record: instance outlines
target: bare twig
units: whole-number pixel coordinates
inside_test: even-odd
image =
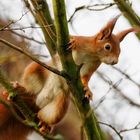
[[[83,6],[80,6],[76,8],[75,9],[75,10],[68,20],[68,22],[71,22],[72,19],[77,12],[81,10],[85,9],[85,5],[81,5]]]
[[[76,8],[75,9],[73,13],[68,20],[68,22],[71,22],[72,19],[77,12],[85,9],[87,10],[94,11],[99,11],[104,10],[111,7],[115,5],[117,3],[105,3],[107,4],[103,3],[105,4],[101,4],[87,5],[88,6],[84,5],[80,6]],[[96,7],[101,7],[99,8],[94,8]]]
[[[135,124],[137,125],[132,128],[128,129],[123,129],[119,131],[113,126],[110,124],[104,122],[98,121],[99,124],[104,125],[109,127],[119,136],[120,140],[123,140],[123,136],[120,134],[126,132],[140,129],[140,122],[137,124]]]
[[[15,31],[12,30],[9,32],[13,33],[13,34],[25,39],[32,41],[34,41],[34,42],[42,45],[46,45],[46,43],[44,42],[39,41],[32,37],[27,36],[19,33]]]
[[[87,10],[96,11],[101,11],[109,8],[115,5],[117,3],[105,3],[107,4],[103,3],[105,4],[98,4],[90,5],[86,7]],[[93,8],[95,7],[103,7],[101,8]]]
[[[5,40],[0,38],[0,42],[1,42],[8,46],[9,47],[10,47],[21,53],[22,53],[27,56],[31,59],[39,64],[50,71],[56,74],[65,78],[68,77],[66,78],[70,78],[70,77],[66,72],[62,71],[60,71],[52,67],[47,65],[44,63],[40,61],[36,58],[31,55],[27,52],[26,52],[22,49],[11,43]]]
[[[130,98],[123,93],[122,92],[120,89],[114,89],[118,92],[119,92],[121,97],[126,100],[129,104],[134,106],[138,108],[140,108],[140,104],[139,104],[135,102]]]
[[[9,29],[9,28],[11,25],[16,23],[22,19],[28,12],[28,11],[24,13],[23,13],[21,17],[17,20],[15,21],[11,21],[7,24],[1,28],[0,27],[0,31],[4,31],[5,29]]]
[[[121,94],[118,94],[130,104],[138,108],[140,108],[140,104],[139,104],[135,102],[130,98],[125,95],[117,85],[119,84],[115,84],[115,85],[111,82],[109,83],[107,79],[104,78],[102,73],[98,71],[99,72],[96,72],[98,75],[104,82],[109,84],[110,86],[111,84],[112,89],[116,91],[116,92]],[[103,102],[103,101],[102,100],[102,102]]]
[[[13,28],[15,27],[11,28],[8,28],[6,27],[1,30],[0,31],[7,31],[20,30],[24,32],[25,29],[32,29],[41,28],[45,28],[49,26],[54,26],[52,25],[45,25],[43,26],[33,26],[21,27],[17,27]]]
[[[123,140],[123,137],[117,129],[110,124],[105,123],[100,121],[98,121],[98,123],[109,127],[113,130],[114,130],[115,133],[119,136],[120,140]]]
[[[120,69],[114,66],[111,66],[112,68],[119,72],[123,75],[129,80],[133,83],[140,88],[140,84],[135,81],[127,74]]]
[[[140,129],[140,122],[137,122],[139,123],[135,125],[137,126],[132,127],[134,128],[120,130],[119,134],[120,133],[122,133],[130,131],[136,130]]]
[[[106,97],[110,92],[112,88],[116,88],[114,89],[118,88],[118,86],[122,81],[122,79],[121,79],[114,83],[110,80],[108,81],[105,76],[106,75],[104,75],[98,71],[96,71],[96,72],[102,80],[103,80],[110,85],[110,86],[107,92],[106,93],[99,101],[95,106],[95,110],[96,109],[103,103],[106,98]]]
[[[98,109],[98,108],[104,101],[109,93],[110,93],[111,87],[109,89],[104,96],[102,96],[100,100],[96,103],[94,108],[95,110]]]
[[[14,21],[10,21],[10,22],[1,28],[0,27],[0,31],[6,30],[4,29],[7,28],[12,24],[15,22]]]

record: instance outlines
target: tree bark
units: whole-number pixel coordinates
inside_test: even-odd
[[[99,126],[97,123],[96,118],[93,111],[90,106],[89,102],[88,101],[86,102],[83,101],[84,97],[84,95],[83,86],[81,82],[78,68],[73,61],[71,51],[66,48],[68,48],[69,40],[69,35],[66,17],[66,13],[64,0],[58,1],[60,0],[53,0],[53,6],[55,21],[56,30],[57,40],[58,53],[59,53],[63,69],[69,76],[66,80],[70,87],[72,94],[74,98],[75,104],[80,114],[85,134],[87,140],[103,140],[105,139]]]

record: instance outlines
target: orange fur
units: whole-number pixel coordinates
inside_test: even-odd
[[[82,36],[71,36],[71,39],[73,43],[71,47],[72,51],[73,58],[76,64],[79,65],[83,64],[83,65],[80,72],[81,72],[81,76],[82,82],[86,89],[88,89],[88,81],[89,81],[91,76],[97,69],[100,65],[102,63],[113,65],[119,62],[118,61],[118,60],[120,52],[120,43],[128,33],[133,32],[139,32],[140,30],[139,28],[131,28],[123,31],[117,34],[116,35],[112,33],[113,30],[116,22],[118,18],[121,15],[117,16],[108,22],[106,26],[100,30],[100,32],[93,36],[88,37]],[[89,91],[87,91],[88,93],[89,95]],[[109,48],[110,46],[110,50]]]
[[[118,16],[113,19],[109,21],[105,27],[101,29],[99,33],[95,35],[90,37],[80,36],[71,36],[71,40],[72,44],[69,48],[73,49],[72,50],[72,55],[74,60],[77,65],[83,64],[80,73],[82,82],[84,86],[87,91],[86,97],[89,98],[91,97],[89,88],[88,87],[88,82],[90,79],[91,75],[95,72],[102,62],[108,64],[115,65],[118,61],[120,50],[120,43],[126,35],[130,32],[135,31],[139,31],[139,29],[133,28],[121,32],[116,35],[112,33],[114,27],[117,20],[119,16]],[[61,77],[53,73],[46,70],[41,66],[33,61],[25,70],[22,79],[23,86],[32,94],[35,94],[36,98],[35,102],[39,109],[38,113],[38,117],[41,121],[50,125],[54,125],[58,123],[62,119],[66,113],[69,103],[69,95],[70,93],[69,88],[65,80]],[[0,103],[0,124],[3,122],[5,128],[9,126],[9,124],[7,121],[10,117],[8,109],[7,111]],[[10,125],[11,129],[18,129],[18,133],[22,136],[22,130],[25,135],[27,134],[21,128],[17,128],[21,125],[20,123],[19,126],[15,122],[15,126]],[[6,128],[3,134],[2,138],[8,137],[12,137],[12,134],[7,135],[8,130]],[[59,71],[61,68],[60,61],[57,59],[57,67],[59,67]],[[10,139],[12,140],[16,140],[16,139]],[[23,140],[20,138],[18,140]],[[1,127],[0,125],[0,129],[2,129]],[[1,140],[1,134],[0,139]],[[27,130],[29,129],[24,129]]]

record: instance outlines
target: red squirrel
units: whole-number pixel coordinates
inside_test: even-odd
[[[71,36],[72,45],[68,48],[72,49],[72,54],[75,64],[79,65],[83,64],[80,71],[81,80],[86,90],[86,98],[91,98],[91,93],[88,87],[88,82],[91,76],[97,69],[101,63],[104,63],[112,65],[117,64],[120,52],[120,43],[126,35],[130,32],[136,32],[140,30],[137,28],[131,28],[123,31],[115,35],[112,32],[114,28],[116,22],[119,16],[117,16],[110,20],[105,27],[100,30],[100,32],[93,36],[88,37],[82,36]],[[31,94],[36,95],[36,101],[35,99],[36,104],[39,108],[37,115],[40,120],[50,126],[55,125],[64,117],[68,108],[70,97],[70,93],[69,88],[64,78],[61,77],[47,70],[38,64],[34,62],[25,68],[22,80],[23,87],[25,87]],[[24,136],[26,136],[28,131],[30,132],[30,129],[25,126],[24,126],[14,119],[14,123],[18,126],[22,126],[22,127],[21,132],[19,127],[15,128],[13,125],[9,126],[9,132],[8,134],[6,128],[11,117],[13,119],[12,115],[9,110],[8,110],[0,103],[0,130],[5,134],[1,135],[1,131],[0,132],[0,140],[17,140],[17,137],[14,136],[16,131],[23,134],[18,135],[18,140],[23,140]],[[57,59],[57,66],[60,71],[61,66]],[[25,127],[27,131],[27,132],[22,131]],[[8,137],[7,139],[4,137]]]

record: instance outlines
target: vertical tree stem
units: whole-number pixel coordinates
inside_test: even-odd
[[[68,48],[69,39],[69,35],[66,17],[66,13],[64,0],[53,0],[53,7],[55,20],[55,24],[57,37],[57,41],[58,53],[59,53],[63,68],[71,77],[71,79],[67,79],[67,81],[69,85],[73,95],[75,102],[76,105],[81,117],[85,134],[87,140],[101,140],[101,136],[99,135],[102,135],[100,130],[99,130],[100,128],[97,123],[93,112],[90,107],[89,102],[87,102],[83,103],[84,94],[83,87],[81,83],[80,76],[76,74],[78,70],[72,58],[72,56],[70,50],[66,49]]]
[[[114,0],[114,3],[115,1],[117,5],[120,10],[124,15],[132,26],[136,26],[140,27],[140,18],[135,12],[132,8],[132,7],[129,1],[121,0]],[[139,40],[140,40],[140,34],[136,34]]]

